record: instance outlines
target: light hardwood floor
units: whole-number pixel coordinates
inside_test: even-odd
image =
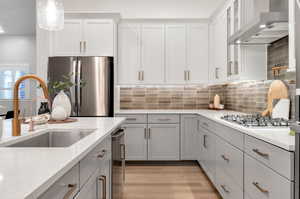
[[[204,174],[202,170],[196,165],[186,165],[182,166],[126,166],[126,182],[124,192],[124,199],[221,199],[221,198],[213,186]]]

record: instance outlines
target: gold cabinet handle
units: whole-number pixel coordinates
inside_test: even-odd
[[[67,186],[69,190],[68,191],[63,198],[64,199],[70,199],[71,197],[74,193],[77,188],[77,184],[68,184]]]
[[[122,144],[120,145],[121,149],[121,160],[125,160],[126,158],[125,152],[126,150],[125,144]]]
[[[144,71],[141,71],[141,80],[144,81]]]
[[[208,135],[203,135],[203,144],[204,148],[207,148],[206,140],[207,136]]]
[[[97,156],[97,158],[103,158],[105,155],[107,151],[108,150],[103,149]]]
[[[84,52],[86,52],[87,46],[87,42],[85,40],[83,43]]]
[[[134,118],[126,118],[127,121],[136,121],[138,119]]]
[[[221,185],[221,188],[225,191],[223,192],[230,193],[229,189],[228,191],[225,185]]]
[[[269,191],[261,187],[258,182],[253,182],[252,184],[261,192],[265,194],[268,194],[269,192]]]
[[[144,128],[144,139],[147,139],[147,128]]]
[[[172,119],[166,118],[161,118],[157,120],[161,121],[170,121]]]
[[[151,139],[151,128],[149,128],[148,131],[148,139]]]
[[[190,71],[189,70],[187,71],[188,77],[188,81],[190,81]]]
[[[265,153],[259,151],[259,149],[253,149],[253,153],[254,152],[259,155],[265,158],[269,158],[269,154]]]
[[[106,176],[103,175],[99,177],[99,180],[102,184],[102,197],[99,198],[106,199]]]
[[[229,163],[230,161],[231,160],[224,155],[221,155],[221,156],[223,159],[224,160]]]
[[[80,52],[82,52],[82,41],[80,41]]]

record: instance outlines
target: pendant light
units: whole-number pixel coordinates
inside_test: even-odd
[[[62,0],[38,0],[37,11],[37,18],[38,24],[41,29],[43,29],[51,31],[58,31],[63,29],[64,27],[64,9],[63,5]]]

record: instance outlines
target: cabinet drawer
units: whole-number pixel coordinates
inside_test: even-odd
[[[231,178],[234,183],[239,185],[242,186],[243,182],[243,152],[224,141],[220,139],[217,139],[216,144],[216,155],[217,169],[217,173],[225,173]]]
[[[294,153],[285,150],[252,137],[246,135],[245,140],[245,152],[251,156],[272,169],[277,172],[281,175],[291,180],[295,179],[294,178]]]
[[[262,164],[248,155],[245,155],[245,199],[293,199],[293,183]]]
[[[101,162],[104,162],[105,160],[106,154],[107,156],[108,151],[106,147],[106,143],[107,142],[103,141],[83,159],[80,162],[80,187],[84,186],[85,184],[91,176],[97,169],[101,167]]]
[[[146,123],[147,123],[147,115],[145,114],[118,114],[115,116],[120,117],[125,117],[126,119],[126,123],[131,124]]]
[[[149,115],[148,116],[148,123],[152,123],[153,124],[158,123],[156,124],[163,123],[167,124],[172,123],[178,123],[180,122],[180,118],[179,115],[167,114],[151,114]]]
[[[223,198],[224,199],[243,199],[243,183],[241,184],[237,184],[233,178],[232,180],[232,177],[223,172],[218,172],[218,170],[217,169],[216,178],[216,187]]]
[[[77,165],[74,167],[61,178],[56,182],[43,194],[38,198],[40,199],[63,199],[61,198],[71,199],[78,193],[79,189],[79,165]]]

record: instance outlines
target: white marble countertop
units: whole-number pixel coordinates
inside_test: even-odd
[[[284,149],[290,151],[295,151],[295,136],[289,136],[290,128],[273,127],[259,128],[250,128],[244,127],[240,125],[228,122],[224,120],[220,119],[220,117],[226,114],[241,114],[240,112],[230,111],[225,110],[221,111],[208,110],[204,109],[198,110],[120,110],[116,111],[116,114],[173,114],[198,114],[214,121],[222,124],[248,135],[264,141]]]
[[[22,127],[22,137],[11,137],[11,121],[6,121],[4,125],[4,133],[0,141],[0,199],[35,199],[74,166],[87,154],[105,138],[113,132],[124,122],[124,118],[79,118],[78,122],[66,124],[57,124],[36,126],[36,131],[28,134],[27,125]],[[94,132],[69,147],[63,148],[5,148],[4,146],[12,144],[47,132],[53,130],[73,130],[71,129],[81,130],[94,130]]]

